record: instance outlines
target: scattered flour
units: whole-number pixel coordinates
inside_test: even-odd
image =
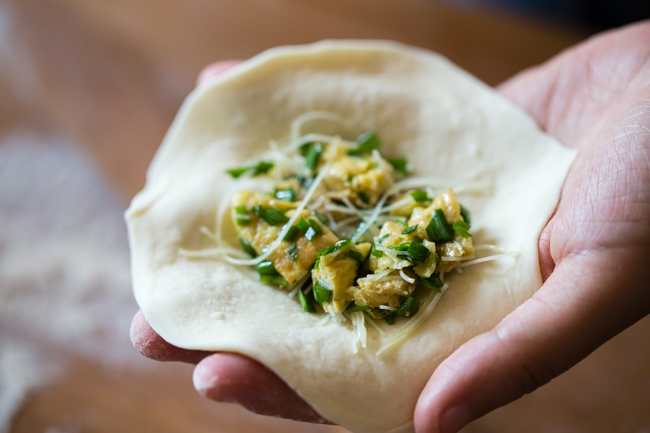
[[[48,383],[65,367],[61,357],[52,357],[48,347],[72,352],[110,363],[139,362],[141,357],[131,348],[128,338],[130,320],[137,308],[131,294],[127,240],[122,214],[124,206],[80,150],[64,140],[25,131],[0,138],[0,433],[8,432],[11,418],[29,392]]]

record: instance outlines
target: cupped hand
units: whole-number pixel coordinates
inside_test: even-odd
[[[492,330],[465,343],[436,369],[419,398],[414,419],[417,432],[456,432],[467,423],[538,388],[574,365],[615,335],[650,313],[650,110],[650,21],[600,35],[563,53],[546,64],[522,73],[502,85],[500,91],[531,114],[547,132],[564,144],[578,150],[578,155],[567,177],[557,210],[542,233],[539,244],[540,262],[544,285],[529,299]]]
[[[650,45],[650,21],[603,34],[565,52],[543,65],[520,74],[502,85],[499,90],[533,116],[543,128],[565,145],[578,149],[578,156],[567,178],[557,210],[540,237],[539,248],[541,272],[545,282],[539,291],[492,330],[465,343],[437,368],[420,396],[414,415],[415,428],[419,433],[455,432],[467,423],[532,391],[568,369],[615,335],[650,313],[650,267],[646,265],[650,256]],[[327,422],[265,366],[241,355],[182,350],[168,344],[151,329],[139,312],[133,320],[131,335],[134,344],[145,356],[162,361],[195,362],[194,385],[201,394],[216,401],[237,402],[253,412],[311,422]],[[237,62],[211,64],[200,76],[199,82],[205,81],[233,66]]]

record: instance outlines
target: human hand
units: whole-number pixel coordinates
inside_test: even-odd
[[[503,84],[499,90],[531,114],[546,131],[579,152],[565,183],[557,210],[540,236],[539,247],[541,271],[545,283],[536,293],[492,330],[465,343],[438,367],[420,396],[413,421],[418,432],[455,432],[469,422],[536,389],[570,368],[612,337],[650,313],[649,267],[650,247],[650,44],[650,21],[605,33],[563,53],[542,66],[526,71]]]
[[[644,278],[650,276],[642,265],[650,247],[649,213],[650,209],[648,116],[649,80],[648,49],[643,45],[650,37],[650,26],[646,23],[601,36],[559,56],[543,66],[517,76],[500,87],[502,92],[533,115],[544,128],[566,145],[579,149],[580,153],[568,177],[558,209],[541,236],[539,247],[542,274],[546,282],[537,293],[493,330],[466,343],[437,368],[419,399],[415,414],[415,428],[421,432],[454,432],[468,422],[537,388],[575,364],[601,344],[648,313],[650,309],[650,293],[643,292]],[[194,375],[195,386],[202,395],[218,401],[236,402],[254,412],[313,422],[325,421],[273,373],[260,364],[240,355],[223,353],[212,354],[175,348],[156,335],[139,312],[134,319],[131,333],[134,344],[144,355],[154,359],[198,362]],[[225,69],[218,64],[206,68],[199,80],[208,79]]]

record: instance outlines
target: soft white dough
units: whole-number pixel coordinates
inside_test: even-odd
[[[167,341],[182,348],[240,352],[263,363],[279,375],[324,417],[355,432],[412,431],[413,412],[418,396],[435,368],[462,343],[491,328],[541,287],[537,248],[539,234],[555,209],[565,177],[575,154],[541,131],[530,117],[485,85],[437,54],[395,43],[378,41],[325,41],[310,45],[275,48],[260,54],[196,89],[185,101],[151,165],[144,190],[136,196],[126,214],[129,229],[135,297],[151,326]],[[239,185],[224,170],[258,158],[271,139],[286,143],[292,119],[309,110],[323,110],[341,114],[359,128],[353,134],[372,128],[378,132],[383,156],[406,156],[413,166],[413,175],[441,178],[453,186],[479,181],[492,185],[484,194],[459,193],[460,200],[471,212],[475,244],[489,243],[520,252],[519,256],[473,266],[445,276],[450,287],[428,320],[406,341],[376,357],[375,352],[387,338],[368,326],[368,348],[353,354],[351,323],[316,326],[321,317],[303,312],[297,299],[251,278],[249,269],[233,266],[222,260],[190,260],[179,255],[179,248],[198,249],[212,246],[199,227],[214,228],[217,205]]]

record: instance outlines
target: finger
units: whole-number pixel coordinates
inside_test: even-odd
[[[195,368],[193,378],[195,388],[204,397],[221,402],[237,403],[253,413],[278,417],[313,423],[330,424],[303,400],[285,383],[275,374],[261,364],[245,356],[232,353],[216,353],[205,358]]]
[[[542,288],[535,295],[502,321],[496,328],[471,340],[459,348],[437,368],[422,393],[417,404],[414,419],[416,430],[420,433],[449,433],[457,431],[469,422],[538,388],[569,368],[610,338],[648,313],[650,298],[644,286],[649,274],[645,270],[625,275],[615,272],[624,261],[631,269],[643,269],[643,256],[634,251],[630,253],[599,254],[593,251],[578,254],[561,262]],[[620,254],[619,260],[612,259],[613,254]],[[617,286],[626,290],[611,290]]]
[[[142,312],[138,310],[132,321],[130,331],[130,337],[133,345],[140,353],[148,358],[160,361],[175,361],[195,364],[213,352],[190,350],[179,348],[168,343],[153,330],[146,320]]]
[[[201,84],[207,81],[235,66],[241,63],[241,60],[227,60],[213,63],[204,68],[199,74],[197,81],[197,85]]]

